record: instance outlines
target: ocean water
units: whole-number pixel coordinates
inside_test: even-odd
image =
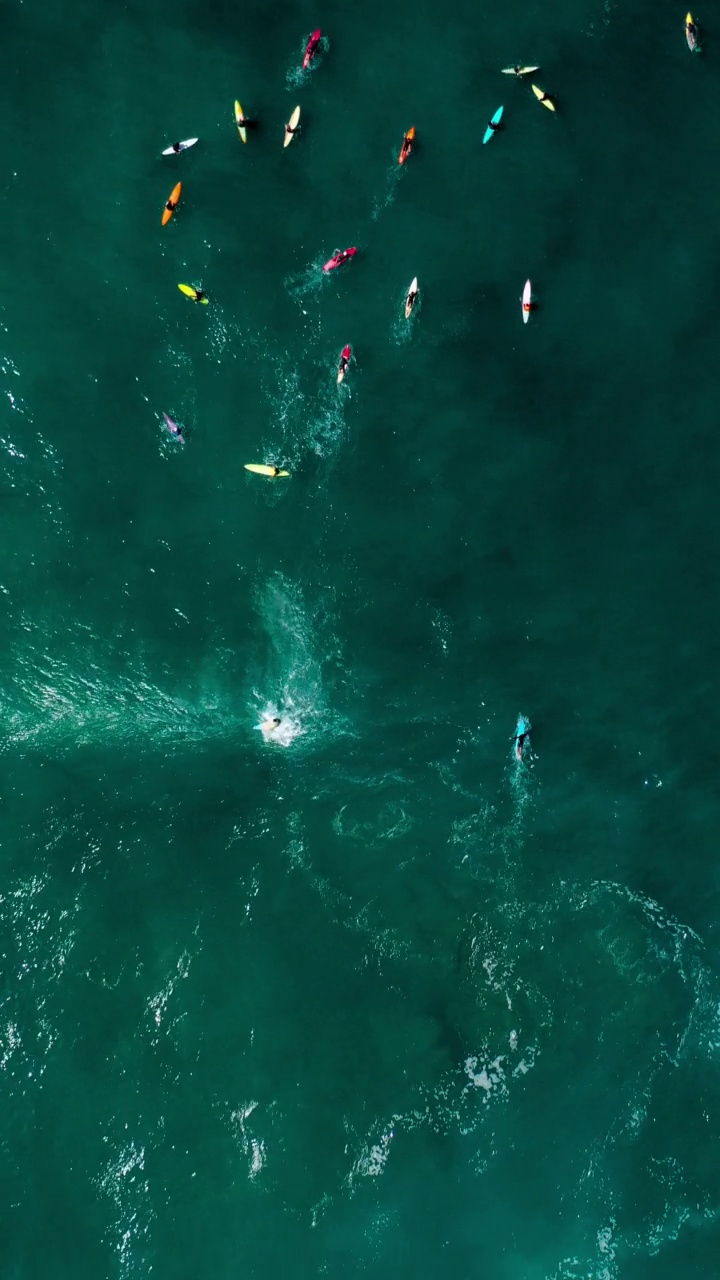
[[[470,1280],[690,1280],[719,1274],[720,1006],[717,760],[717,321],[713,290],[720,266],[716,122],[720,100],[718,25],[708,11],[703,56],[687,53],[681,9],[598,0],[408,8],[200,3],[103,5],[14,2],[5,5],[2,50],[4,284],[0,301],[2,736],[0,867],[0,1272],[6,1280],[360,1276]],[[558,99],[554,117],[499,69],[520,60],[542,64],[536,81]],[[532,718],[534,756],[518,766],[510,740],[519,711]],[[311,73],[298,73],[305,38],[319,24],[328,39]],[[260,123],[242,147],[231,119],[235,96]],[[292,478],[270,483],[243,471],[248,462],[282,462]],[[351,266],[324,278],[322,261],[350,243],[360,250]],[[423,294],[410,326],[402,318],[403,293],[416,274]],[[506,126],[487,148],[479,144],[487,118],[503,102]],[[197,133],[201,142],[182,157],[160,158],[164,145]],[[203,286],[211,304],[193,307],[176,289],[180,280]],[[283,124],[299,102],[303,132],[283,151]],[[538,308],[524,327],[518,299],[530,275]],[[419,144],[401,172],[395,156],[411,123]],[[166,229],[159,216],[177,179],[183,202]],[[356,358],[340,390],[334,372],[346,341]],[[163,411],[184,424],[184,448],[162,431]],[[280,741],[265,742],[259,724],[280,716]]]

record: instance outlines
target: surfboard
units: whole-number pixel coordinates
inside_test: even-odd
[[[530,279],[528,279],[524,286],[522,297],[522,311],[524,323],[527,323],[532,309],[532,288]]]
[[[690,51],[699,51],[700,47],[698,39],[698,30],[693,21],[692,15],[689,11],[686,15],[685,26],[685,31],[687,43]]]
[[[244,467],[250,472],[272,478],[285,477],[289,477],[290,473],[285,470],[277,470],[274,466],[270,466],[263,464],[244,464]]]
[[[167,413],[163,412],[164,425],[170,434],[180,443],[185,444],[185,439],[182,430],[178,424],[167,415]]]
[[[403,165],[413,150],[416,132],[415,126],[412,126],[404,136],[403,143],[398,158],[398,164]]]
[[[302,67],[305,71],[309,66],[311,61],[314,56],[321,39],[321,29],[316,29],[309,37],[303,59]]]
[[[356,247],[352,246],[343,251],[336,251],[331,258],[322,267],[323,273],[328,273],[345,264],[353,258],[357,251]]]
[[[526,750],[529,757],[532,758],[532,752],[530,736],[532,727],[531,723],[527,717],[520,713],[516,725],[515,733],[513,737],[513,754],[516,760],[520,763],[524,760]]]
[[[486,129],[483,138],[483,144],[485,144],[493,137],[494,131],[491,125],[495,125],[499,124],[505,107],[501,106],[496,111]]]
[[[166,206],[163,211],[162,218],[162,226],[166,225],[171,218],[179,201],[182,188],[182,183],[178,182],[171,193]]]
[[[194,301],[207,305],[209,300],[204,296],[199,299],[197,295],[199,291],[194,287],[182,283],[178,285],[179,290],[186,296]]]
[[[405,318],[409,319],[413,309],[417,301],[418,287],[418,281],[416,276],[410,286],[406,297],[404,310]]]
[[[544,91],[534,84],[531,87],[534,94],[539,101],[546,107],[553,112],[555,112],[556,108],[552,100],[544,92]]]
[[[287,147],[292,141],[295,135],[295,130],[297,129],[301,112],[300,106],[297,106],[293,112],[288,123],[285,128],[284,147]]]
[[[344,379],[348,363],[352,354],[350,345],[348,344],[343,348],[337,373],[337,385],[340,385]]]
[[[234,106],[234,113],[239,135],[243,143],[246,143],[247,139],[247,128],[239,122],[244,119],[244,114],[240,102],[235,99]]]
[[[502,70],[502,74],[512,75],[520,77],[533,73],[535,73],[541,69],[539,66],[526,66],[518,68],[510,67]]]
[[[167,156],[180,153],[195,145],[200,140],[197,138],[191,138],[172,145],[163,150],[162,155]]]

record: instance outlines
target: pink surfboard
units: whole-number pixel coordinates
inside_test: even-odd
[[[351,247],[343,251],[336,252],[323,266],[323,272],[327,273],[333,270],[347,262],[355,255],[357,251],[356,247]]]
[[[302,68],[307,69],[316,51],[321,39],[321,29],[316,29],[311,35],[308,41],[303,59]]]

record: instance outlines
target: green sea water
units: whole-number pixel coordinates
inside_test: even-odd
[[[720,1005],[717,757],[718,327],[720,31],[708,11],[703,55],[687,52],[680,8],[596,0],[517,0],[508,6],[250,5],[191,0],[118,6],[14,0],[3,8],[0,349],[2,828],[0,834],[0,1274],[4,1280],[179,1280],[330,1276],[471,1280],[692,1280],[719,1275]],[[554,117],[500,67],[537,61],[537,80],[559,103]],[[533,719],[534,760],[517,767],[510,742],[519,711]],[[311,74],[298,73],[305,38],[319,24],[328,40]],[[269,484],[242,468],[264,460],[286,464],[292,479]],[[231,119],[234,98],[260,123],[243,147]],[[326,278],[320,268],[334,249],[355,244],[356,261]],[[402,320],[403,294],[416,274],[423,293],[411,325]],[[479,143],[488,117],[503,103],[505,127],[486,148]],[[265,744],[257,725],[273,713],[283,718],[282,742]],[[162,208],[176,180],[184,182],[179,212],[161,229]],[[299,102],[304,130],[285,151],[282,126]],[[176,290],[180,280],[204,287],[211,305],[195,307]],[[524,327],[518,298],[529,275],[538,307]],[[184,156],[161,159],[162,147],[195,134],[201,142]],[[419,145],[401,172],[396,152],[412,123]],[[346,341],[356,358],[342,389],[334,372]],[[184,424],[184,448],[162,431],[163,411]]]

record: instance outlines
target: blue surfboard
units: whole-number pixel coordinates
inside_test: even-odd
[[[515,732],[513,736],[513,756],[521,764],[527,753],[528,758],[532,758],[532,751],[530,741],[530,732],[532,727],[529,718],[522,714],[519,714],[517,722]]]
[[[492,138],[495,131],[491,126],[499,124],[500,121],[503,114],[504,107],[500,106],[496,111],[492,117],[490,122],[487,127],[483,138],[483,144],[485,144]]]

